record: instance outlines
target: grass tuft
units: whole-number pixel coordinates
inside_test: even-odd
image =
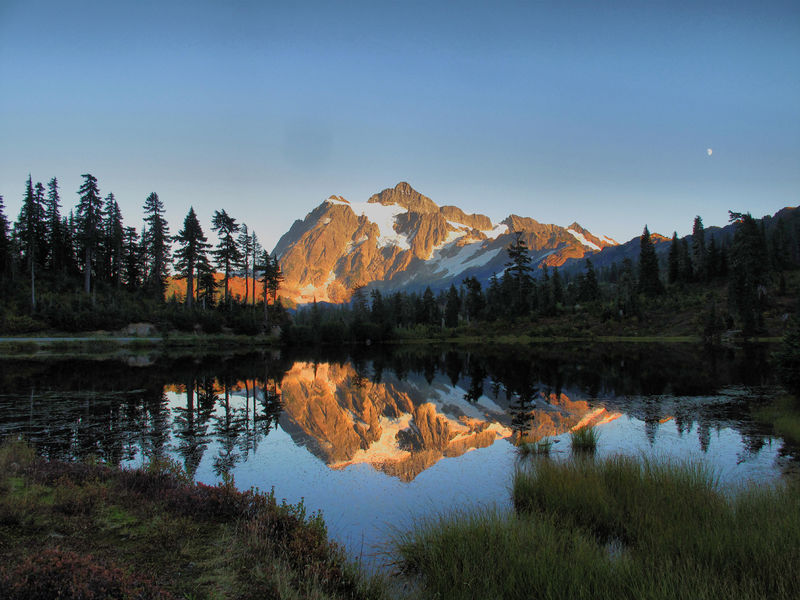
[[[597,448],[597,443],[599,439],[599,432],[595,426],[584,426],[579,429],[573,430],[570,435],[571,439],[571,445],[573,452],[594,453]]]

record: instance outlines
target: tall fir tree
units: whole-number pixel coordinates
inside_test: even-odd
[[[237,240],[241,257],[241,261],[240,266],[243,272],[245,283],[245,288],[244,303],[248,304],[249,293],[250,257],[252,250],[252,240],[247,225],[243,223],[240,226],[240,231]]]
[[[767,249],[762,229],[749,213],[742,214],[730,211],[730,220],[737,225],[730,253],[730,273],[729,300],[739,317],[742,329],[746,335],[752,335],[761,326],[764,289],[768,272],[764,267],[768,259]]]
[[[170,250],[170,239],[168,223],[164,217],[165,210],[163,203],[154,191],[147,198],[143,207],[146,226],[143,238],[143,245],[147,268],[145,286],[152,291],[159,300],[163,302],[166,285],[166,281],[169,274]]]
[[[0,280],[9,277],[11,270],[11,241],[10,236],[9,223],[5,213],[5,208],[2,194],[0,196]],[[0,290],[1,295],[3,290]]]
[[[708,277],[707,253],[706,250],[704,229],[701,217],[699,215],[694,218],[692,238],[692,253],[695,271],[695,276],[698,281],[706,281]]]
[[[140,236],[135,227],[127,226],[123,228],[123,238],[121,268],[121,280],[127,290],[131,292],[138,290],[141,284],[144,269],[143,265],[142,250],[140,240]]]
[[[458,320],[461,307],[461,300],[458,291],[452,283],[446,295],[445,313],[444,316],[446,326],[452,328],[458,326]]]
[[[78,233],[78,239],[84,259],[84,291],[88,294],[91,290],[91,280],[94,260],[99,246],[102,240],[102,201],[97,183],[97,178],[90,174],[83,174],[84,182],[78,192],[80,198],[78,203],[76,216]]]
[[[639,276],[639,291],[649,297],[655,297],[662,293],[663,289],[659,275],[659,267],[654,245],[652,241],[648,227],[645,225],[640,241]]]
[[[187,307],[191,309],[194,296],[194,287],[195,275],[198,262],[207,263],[207,251],[211,246],[208,242],[192,206],[185,219],[183,227],[175,238],[180,247],[176,252],[176,269],[181,277],[187,280],[187,289],[185,303]]]
[[[125,231],[121,211],[113,193],[109,193],[105,200],[104,213],[104,234],[105,238],[104,245],[104,265],[106,276],[115,287],[119,288],[122,282],[123,260],[123,251]]]
[[[223,272],[224,300],[226,307],[230,306],[229,289],[229,282],[232,270],[241,260],[241,256],[239,247],[234,236],[239,232],[240,227],[235,218],[228,215],[226,211],[215,211],[212,220],[212,230],[217,234],[219,241],[213,253],[217,265]]]
[[[515,238],[506,249],[509,260],[505,265],[511,278],[509,284],[511,296],[507,301],[512,305],[505,308],[513,315],[520,316],[527,314],[529,305],[528,298],[530,294],[532,285],[531,268],[531,260],[528,247],[523,237],[523,231],[517,231],[513,233]]]
[[[53,177],[48,183],[48,191],[46,207],[46,211],[47,235],[49,248],[48,263],[48,268],[54,271],[61,271],[64,269],[66,262],[64,239],[65,235],[62,228],[62,218],[60,213],[61,205],[57,178]]]
[[[680,242],[677,235],[677,232],[674,232],[672,238],[668,258],[668,284],[673,285],[679,281],[680,274],[681,252]]]

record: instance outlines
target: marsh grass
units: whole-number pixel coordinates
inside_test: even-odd
[[[523,441],[516,447],[518,455],[521,459],[530,456],[549,456],[554,442],[546,437],[536,442],[527,442]]]
[[[800,490],[796,484],[747,488],[727,497],[719,488],[713,473],[698,464],[676,464],[619,457],[603,461],[588,459],[526,462],[515,474],[512,492],[514,512],[488,511],[450,513],[418,524],[410,532],[397,536],[394,542],[397,569],[417,579],[424,598],[737,598],[793,598],[800,587]]]
[[[573,430],[570,435],[572,451],[577,452],[588,453],[590,454],[596,452],[599,436],[599,432],[595,426],[584,426],[579,429]]]

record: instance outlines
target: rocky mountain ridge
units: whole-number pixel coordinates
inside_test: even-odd
[[[470,276],[485,280],[494,273],[501,274],[507,261],[505,250],[518,233],[529,247],[533,266],[559,266],[569,259],[578,259],[616,245],[616,241],[605,236],[592,234],[576,222],[567,227],[541,223],[529,217],[511,215],[497,224],[485,215],[467,213],[453,205],[438,206],[434,201],[413,189],[408,183],[402,182],[371,196],[365,203],[352,202],[340,196],[330,196],[302,220],[297,220],[277,244],[272,253],[279,259],[285,278],[281,294],[298,303],[317,301],[346,302],[356,287],[368,285],[391,291],[395,289],[423,289],[428,285],[442,287]]]

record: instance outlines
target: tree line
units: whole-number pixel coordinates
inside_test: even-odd
[[[141,228],[125,225],[120,207],[112,192],[102,198],[96,177],[87,172],[77,193],[79,202],[64,216],[58,180],[54,176],[46,186],[28,176],[19,217],[12,223],[6,215],[4,203],[0,195],[0,293],[5,305],[0,314],[0,328],[10,331],[32,329],[42,325],[60,329],[105,328],[138,319],[159,318],[185,325],[202,312],[214,311],[229,320],[243,321],[242,307],[250,307],[249,331],[258,326],[254,315],[259,304],[262,327],[272,319],[285,319],[277,294],[283,277],[278,260],[261,247],[255,232],[223,210],[213,212],[210,229],[218,235],[218,243],[211,247],[193,207],[189,208],[181,230],[171,236],[163,202],[155,192],[148,195],[143,204],[144,218]],[[169,276],[186,281],[186,293],[182,301],[166,297]],[[245,280],[244,298],[232,296],[229,283],[236,274]],[[84,317],[70,323],[70,312],[76,311]],[[178,303],[185,311],[181,315],[176,311]]]
[[[692,236],[681,240],[674,232],[667,256],[660,259],[647,225],[640,236],[638,261],[626,258],[597,271],[589,258],[577,272],[546,267],[534,268],[529,250],[520,231],[506,249],[508,260],[501,275],[494,274],[485,286],[473,276],[436,293],[429,287],[422,292],[398,291],[386,294],[379,289],[356,288],[348,305],[314,305],[299,311],[287,336],[293,343],[382,340],[400,336],[421,337],[434,332],[467,325],[496,322],[515,323],[533,323],[551,317],[587,310],[597,320],[623,320],[629,317],[642,317],[644,310],[669,296],[701,294],[712,288],[727,287],[727,306],[712,305],[703,316],[704,335],[717,335],[726,329],[740,328],[746,335],[752,335],[764,328],[763,315],[770,290],[781,295],[786,294],[786,272],[800,267],[800,247],[797,223],[790,225],[779,219],[768,230],[763,220],[755,219],[748,213],[729,213],[735,227],[732,236],[717,230],[706,230],[699,215],[694,219]]]

